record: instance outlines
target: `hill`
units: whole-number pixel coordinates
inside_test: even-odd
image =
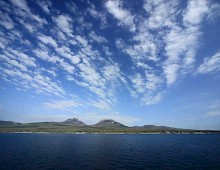
[[[68,119],[60,123],[75,125],[76,126],[86,126],[86,124],[78,119],[76,118],[72,118]]]
[[[93,126],[98,127],[124,127],[126,126],[118,122],[111,119],[106,119],[102,120]]]
[[[163,126],[149,125],[145,125],[141,127],[143,127],[143,128],[151,130],[167,130],[165,131],[174,130],[181,130],[178,128]]]

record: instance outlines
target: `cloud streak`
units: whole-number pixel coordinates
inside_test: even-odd
[[[203,74],[217,72],[220,70],[220,53],[216,53],[216,54],[210,57],[206,57],[203,62],[199,67],[197,71],[199,71],[197,72]]]

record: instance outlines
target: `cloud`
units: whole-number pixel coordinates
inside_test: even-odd
[[[163,82],[163,78],[161,76],[154,74],[156,73],[145,72],[146,78],[147,80],[146,85],[146,89],[147,89],[151,91],[157,90],[158,89],[158,85],[159,87]]]
[[[34,62],[36,62],[35,58],[31,57],[24,53],[14,49],[9,48],[8,51],[4,51],[6,55],[10,58],[19,60],[20,62],[27,66],[33,67],[37,67],[36,63]]]
[[[18,80],[20,78],[24,80],[24,81],[28,81],[32,80],[31,76],[30,75],[26,73],[22,73],[22,72],[18,70],[14,70],[3,68],[5,69],[1,69],[4,74],[2,75],[5,76],[11,76],[16,78],[17,76]]]
[[[172,25],[172,22],[170,22],[171,19],[173,14],[175,13],[176,15],[177,11],[175,9],[176,2],[174,1],[160,1],[148,0],[147,2],[146,0],[143,7],[148,14],[149,14],[149,18],[147,22],[147,25],[149,29],[160,29],[165,26],[166,26],[170,27],[168,26]]]
[[[52,7],[52,3],[48,0],[37,0],[36,2],[42,9],[45,13],[50,14],[50,8]]]
[[[103,29],[109,26],[106,19],[106,13],[102,11],[103,12],[97,11],[97,10],[94,4],[90,3],[90,7],[88,9],[88,13],[94,18],[101,21],[100,26],[101,29]]]
[[[66,62],[63,60],[60,61],[60,66],[66,71],[70,74],[72,74],[74,72],[75,68],[75,67],[67,62]]]
[[[134,23],[134,18],[131,13],[127,10],[122,8],[122,5],[120,1],[116,0],[108,0],[107,2],[106,0],[105,7],[107,8],[108,12],[112,14],[118,21],[119,19],[119,25],[123,26],[123,25],[127,27],[131,32],[132,30],[132,32],[136,30],[136,27]]]
[[[145,75],[140,75],[142,74],[138,73],[134,76],[130,78],[130,79],[132,83],[132,89],[130,89],[130,93],[135,97],[139,97],[142,105],[150,105],[158,103],[161,99],[162,97],[162,93],[159,91],[162,84],[163,84],[163,80],[160,76],[153,74],[155,73],[146,72]]]
[[[93,31],[91,31],[91,33],[89,35],[93,41],[94,41],[101,44],[102,43],[107,43],[108,42],[107,39],[99,35],[98,35]]]
[[[100,99],[97,101],[93,101],[92,100],[91,105],[102,110],[110,110],[111,108],[111,106],[107,101]]]
[[[65,4],[66,7],[70,12],[74,13],[79,12],[77,5],[72,1],[66,1]]]
[[[111,64],[104,66],[102,70],[103,76],[106,80],[111,82],[114,83],[115,83],[122,78],[122,76],[119,66],[116,64]]]
[[[7,13],[4,13],[0,11],[0,21],[1,19],[0,25],[4,26],[6,29],[10,29],[9,30],[14,28],[14,23]]]
[[[150,105],[155,104],[161,101],[162,95],[162,93],[157,93],[147,92],[149,93],[145,93],[144,95],[145,96],[141,98],[142,105]]]
[[[202,33],[201,28],[201,24],[208,12],[209,3],[203,1],[199,3],[194,3],[195,1],[189,1],[185,10],[179,10],[179,2],[175,1],[160,1],[144,1],[143,7],[148,17],[146,18],[141,18],[136,21],[137,28],[132,38],[131,38],[126,42],[119,38],[116,39],[116,47],[126,54],[131,57],[133,64],[133,70],[142,70],[129,77],[132,86],[128,88],[132,96],[139,97],[143,104],[153,104],[160,101],[163,93],[162,86],[166,83],[168,87],[175,83],[178,78],[184,74],[188,74],[193,67],[195,61],[196,51],[199,46],[199,38]],[[117,1],[111,1],[109,7],[114,6],[121,7],[122,5]],[[124,15],[120,13],[117,11],[113,12],[119,18]],[[189,19],[190,14],[194,15],[194,22]],[[157,30],[157,34],[152,33],[151,30]],[[183,20],[181,21],[177,16],[182,16]],[[145,71],[145,75],[140,73]]]
[[[207,117],[215,117],[220,116],[220,111],[212,111],[208,112],[204,114],[206,118]]]
[[[198,48],[199,44],[199,37],[201,34],[200,25],[208,11],[208,3],[205,1],[189,1],[187,5],[187,7],[182,14],[184,27],[182,27],[177,23],[173,24],[170,28],[170,30],[164,38],[165,42],[165,48],[166,56],[168,57],[163,66],[165,76],[166,76],[167,81],[167,85],[169,86],[175,82],[180,74],[185,74],[189,72],[192,67],[195,60],[196,49]]]
[[[31,86],[36,88],[38,92],[42,93],[46,92],[46,93],[55,95],[60,96],[66,92],[62,89],[63,88],[59,86],[58,83],[52,81],[51,78],[48,77],[44,75],[43,75],[38,74],[34,76],[31,83]]]
[[[58,48],[56,48],[56,51],[57,53],[70,61],[72,62],[70,63],[77,64],[80,62],[80,57],[78,55],[74,55],[69,47],[65,46],[61,46]]]
[[[43,106],[48,109],[54,109],[63,110],[75,108],[82,106],[82,104],[77,101],[73,100],[59,100],[55,101],[47,102],[43,103]]]
[[[205,16],[207,13],[209,9],[208,3],[210,3],[206,0],[202,0],[198,1],[190,0],[188,3],[187,8],[184,13],[183,18],[184,24],[186,25],[190,24],[191,25],[196,25],[200,24],[202,20]]]
[[[103,46],[103,50],[106,55],[109,56],[113,55],[113,51],[112,53],[107,46]]]
[[[220,16],[219,12],[218,12],[220,9],[220,4],[216,3],[212,4],[211,3],[209,10],[209,12],[207,16],[208,21],[212,21],[211,22],[215,21],[216,18],[217,20]]]
[[[30,10],[28,6],[26,1],[25,0],[21,0],[13,1],[15,0],[10,0],[11,3],[15,6],[25,11],[30,12]]]
[[[9,57],[2,55],[0,55],[0,59],[2,59],[6,61],[10,66],[11,66],[13,67],[11,68],[16,67],[21,70],[26,72],[27,71],[27,67],[24,65],[13,59],[10,59]]]
[[[167,84],[169,86],[173,84],[176,80],[178,77],[178,73],[180,66],[178,64],[172,63],[174,64],[169,63],[167,64],[165,64],[164,68],[164,72],[166,76]]]
[[[167,57],[168,57],[163,66],[165,75],[166,75],[167,81],[167,85],[170,85],[174,83],[178,77],[180,69],[185,69],[185,71],[194,63],[195,59],[195,52],[199,44],[198,39],[201,33],[198,27],[190,27],[186,29],[182,29],[182,28],[178,26],[174,26],[168,33],[165,38],[165,44],[166,42],[165,50]],[[184,64],[179,64],[182,63]]]
[[[53,80],[49,77],[39,72],[36,62],[37,62],[35,58],[31,57],[24,53],[14,49],[9,48],[4,50],[4,55],[1,55],[0,58],[3,62],[1,63],[3,64],[0,70],[0,74],[5,80],[9,80],[12,83],[18,88],[22,88],[22,90],[26,90],[26,91],[31,89],[35,91],[37,93],[39,93],[47,95],[54,95],[61,96],[65,94],[65,92],[61,86],[60,87],[59,83]]]
[[[204,61],[203,62],[199,67],[197,71],[198,71],[198,73],[204,74],[209,73],[216,72],[220,71],[220,53],[216,53],[216,54],[210,57],[205,57]]]
[[[41,68],[40,72],[44,72],[48,73],[54,77],[58,76],[57,75],[55,68]]]
[[[78,35],[74,38],[84,47],[87,47],[88,45],[88,41],[82,36]]]
[[[59,47],[58,46],[57,42],[50,36],[45,35],[41,34],[37,36],[37,37],[40,41],[46,45],[48,44],[55,48]]]
[[[44,50],[37,48],[39,49],[36,49],[33,51],[36,56],[41,59],[49,62],[54,63],[61,62],[61,59],[58,57],[53,55],[49,55],[48,51],[50,50]]]
[[[56,17],[53,17],[54,22],[55,22],[59,29],[69,36],[71,37],[72,35],[73,29],[71,25],[72,19],[67,15],[60,15]]]
[[[138,73],[132,78],[131,79],[131,80],[134,86],[134,88],[137,92],[138,93],[143,93],[145,90],[145,82],[142,76],[140,76],[142,75]]]
[[[55,49],[56,51],[58,53],[55,53],[55,51],[51,52],[46,46],[45,49],[39,49],[41,48],[36,49],[33,51],[36,56],[41,59],[45,61],[49,62],[53,64],[57,64],[60,68],[69,74],[73,74],[75,69],[74,65],[73,65],[68,62],[63,59],[66,58],[70,60],[73,64],[77,64],[80,60],[81,59],[76,56],[71,55],[73,54],[68,53],[69,48],[61,47]],[[61,58],[62,55],[64,58]]]
[[[27,19],[31,19],[38,22],[41,26],[42,25],[47,23],[47,21],[39,16],[34,14],[35,13],[32,13],[30,8],[28,6],[27,2],[24,0],[19,0],[13,1],[15,0],[10,0],[10,2],[14,5],[15,9],[14,9],[18,15],[19,15],[23,18],[20,18],[20,21],[24,21],[22,22],[26,23],[25,20]]]

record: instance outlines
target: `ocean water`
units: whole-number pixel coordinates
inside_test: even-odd
[[[8,133],[4,134],[0,134],[0,169],[10,170],[11,169],[28,169],[32,170],[37,169],[74,169],[86,169],[90,170],[95,169],[132,169],[136,170],[141,169],[220,169],[220,135],[216,134],[198,135],[170,135],[166,134],[156,135],[115,135],[111,134],[107,135],[103,134],[24,134],[13,134]]]

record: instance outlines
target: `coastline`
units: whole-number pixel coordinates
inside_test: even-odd
[[[106,132],[107,133],[103,132],[48,132],[40,131],[36,132],[28,131],[25,131],[21,132],[0,132],[0,134],[4,134],[8,133],[13,134],[76,134],[74,135],[83,134],[92,134],[97,135],[95,134],[112,135],[177,135],[175,134],[180,135],[193,135],[197,134],[195,135],[212,134],[220,134],[220,130],[219,132],[189,132],[173,133],[167,133],[157,132],[141,133],[127,133],[111,132],[112,133]]]

